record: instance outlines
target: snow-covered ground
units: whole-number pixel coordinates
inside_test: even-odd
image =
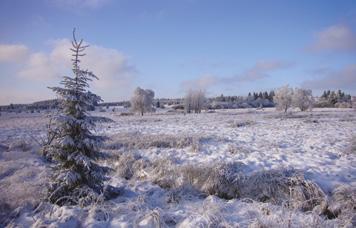
[[[115,199],[88,208],[70,207],[58,207],[45,204],[39,205],[49,171],[49,164],[40,158],[38,144],[45,135],[46,125],[49,119],[45,114],[3,113],[0,117],[0,221],[25,227],[45,225],[62,226],[145,227],[172,226],[183,227],[230,227],[302,227],[328,226],[333,227],[356,224],[355,215],[327,219],[326,215],[318,212],[316,208],[306,211],[290,207],[270,200],[248,199],[240,192],[240,197],[224,197],[177,184],[188,167],[212,169],[218,164],[241,164],[239,174],[250,177],[257,173],[281,170],[294,170],[302,175],[306,182],[316,183],[329,199],[333,198],[336,189],[347,189],[351,202],[355,202],[356,174],[356,112],[350,109],[316,109],[312,112],[294,112],[288,116],[270,109],[260,110],[249,109],[233,110],[221,110],[211,113],[193,114],[185,115],[164,110],[144,116],[123,116],[108,109],[108,112],[96,112],[91,114],[111,118],[114,122],[98,121],[96,130],[97,134],[110,137],[102,149],[111,157],[101,162],[114,169],[110,174],[110,184],[123,187],[122,194]],[[177,181],[166,186],[157,180],[158,172],[161,177],[171,172],[177,172]],[[155,169],[156,163],[167,166],[167,170]],[[123,169],[129,162],[134,163],[130,170]],[[138,160],[144,164],[138,168]],[[129,155],[133,155],[126,160],[122,160]]]

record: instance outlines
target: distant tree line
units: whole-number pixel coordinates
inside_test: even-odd
[[[340,90],[334,91],[327,90],[323,92],[320,98],[316,104],[317,107],[351,107],[352,105],[352,97],[350,94],[346,94],[346,93]]]
[[[53,99],[51,100],[47,100],[43,101],[35,102],[31,104],[11,104],[3,106],[0,106],[0,111],[15,112],[32,112],[36,111],[43,110],[57,109],[59,106],[59,102],[57,99]]]
[[[276,90],[255,92],[249,92],[247,96],[228,96],[221,94],[220,96],[207,98],[204,92],[199,90],[195,91],[191,90],[187,92],[184,98],[163,98],[155,99],[151,95],[150,102],[152,102],[152,107],[148,107],[147,98],[145,102],[144,112],[148,112],[153,111],[157,108],[162,108],[169,106],[179,110],[185,111],[186,113],[195,112],[199,113],[203,109],[222,109],[245,108],[253,108],[276,107],[276,91],[284,87],[282,87]],[[333,90],[325,90],[320,97],[313,97],[313,107],[325,107],[348,108],[355,107],[355,102],[350,94],[348,94],[341,90],[331,91]],[[42,110],[51,110],[59,108],[59,101],[56,99],[41,101],[30,104],[13,104],[2,106],[0,106],[0,111],[13,112],[38,112]],[[87,108],[94,111],[96,106],[108,108],[114,106],[121,106],[126,108],[130,108],[134,111],[138,111],[137,106],[132,108],[132,98],[130,101],[110,102],[106,102],[96,103]],[[294,96],[294,103],[296,103],[296,96],[299,97],[299,105],[294,105],[302,110],[306,110],[310,99],[302,101],[301,97],[311,97],[311,91],[303,89],[295,89],[289,88],[295,93],[300,94]],[[135,98],[139,98],[138,94]],[[141,111],[143,106],[141,104]]]

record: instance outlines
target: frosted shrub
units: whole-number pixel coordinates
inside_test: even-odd
[[[274,95],[273,100],[276,104],[277,111],[278,110],[282,110],[286,113],[288,109],[292,106],[293,93],[293,89],[287,85],[280,88],[275,92],[275,97]]]
[[[201,113],[201,111],[203,108],[204,107],[206,98],[205,97],[205,92],[202,90],[194,90],[190,89],[192,90],[188,90],[186,95],[184,99],[184,108],[186,113],[190,113],[194,111],[196,113]]]
[[[51,88],[60,98],[61,105],[60,114],[56,119],[56,125],[58,132],[51,144],[46,145],[44,149],[55,162],[55,166],[48,191],[48,201],[59,205],[74,204],[86,205],[95,200],[103,190],[103,182],[104,178],[103,169],[95,161],[100,155],[98,148],[102,139],[92,134],[91,131],[94,127],[94,122],[88,117],[87,112],[90,106],[102,99],[88,91],[89,82],[97,78],[91,71],[80,69],[80,57],[85,55],[84,51],[88,46],[83,45],[83,40],[77,41],[73,30],[72,53],[73,77],[64,76],[61,83],[64,87],[55,87]]]
[[[293,106],[299,108],[301,111],[312,110],[314,103],[314,99],[311,90],[296,88],[294,91],[292,100]]]
[[[131,99],[131,108],[133,112],[137,112],[141,114],[142,117],[146,112],[150,112],[154,111],[153,105],[154,93],[152,90],[146,89],[147,90],[142,89],[139,87],[138,86],[135,90],[133,95]]]

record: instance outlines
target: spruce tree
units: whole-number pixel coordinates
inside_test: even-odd
[[[92,105],[101,100],[100,97],[88,91],[89,87],[88,83],[94,79],[99,79],[91,71],[80,69],[80,58],[86,55],[84,52],[88,45],[84,45],[82,39],[78,42],[75,36],[75,30],[73,30],[72,53],[72,67],[73,76],[64,76],[61,83],[64,87],[50,87],[58,96],[61,103],[60,108],[60,113],[55,119],[57,129],[55,137],[51,144],[47,145],[44,149],[55,163],[53,173],[48,191],[48,200],[53,203],[60,205],[71,205],[75,204],[86,205],[97,199],[103,190],[104,169],[95,162],[100,155],[98,148],[103,138],[93,135],[92,131],[94,124],[87,111]]]

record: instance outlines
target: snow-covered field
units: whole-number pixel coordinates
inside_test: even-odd
[[[42,159],[39,152],[40,139],[45,136],[48,119],[45,114],[19,114],[3,113],[0,117],[0,222],[6,223],[10,226],[34,227],[47,226],[74,227],[78,226],[107,227],[231,227],[332,227],[347,226],[351,227],[356,225],[355,205],[356,195],[356,112],[350,109],[317,109],[312,112],[294,112],[288,116],[270,109],[261,110],[243,109],[241,110],[220,110],[212,113],[192,114],[187,115],[161,110],[157,113],[144,116],[123,116],[118,112],[96,112],[91,115],[108,117],[114,121],[98,121],[96,133],[109,137],[102,149],[108,156],[100,162],[111,168],[109,183],[122,188],[120,196],[112,200],[101,202],[87,208],[54,206],[44,203],[39,204],[45,190],[46,180],[50,171],[50,164]]]

